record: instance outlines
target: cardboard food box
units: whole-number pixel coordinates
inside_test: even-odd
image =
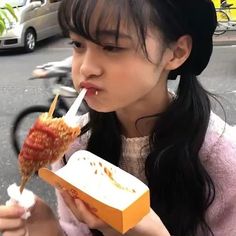
[[[87,151],[81,150],[74,153],[70,158],[67,164],[63,167],[55,172],[53,172],[46,168],[41,168],[39,171],[39,176],[48,183],[59,189],[67,189],[74,198],[79,198],[85,202],[93,213],[115,229],[123,234],[136,225],[150,210],[150,202],[149,189],[145,184],[135,177],[97,156]]]

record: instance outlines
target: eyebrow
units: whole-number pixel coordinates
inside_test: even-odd
[[[101,38],[115,38],[117,35],[117,31],[115,30],[99,30],[98,33],[98,37]],[[130,35],[123,33],[119,33],[118,35],[118,39],[127,39],[131,41],[133,41],[133,39]],[[77,33],[70,32],[70,38],[75,39],[73,40],[77,41],[76,37],[78,36],[83,38],[83,36],[81,35],[75,34]]]
[[[115,30],[102,30],[98,32],[98,36],[101,37],[116,37],[117,35],[117,31]],[[123,33],[119,33],[118,36],[118,38],[120,38],[132,40],[132,37],[130,35]]]

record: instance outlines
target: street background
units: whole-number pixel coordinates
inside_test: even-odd
[[[47,100],[50,96],[50,92],[44,86],[43,81],[28,81],[32,71],[36,66],[51,61],[56,61],[61,60],[71,55],[72,51],[71,46],[68,45],[69,40],[61,37],[54,37],[40,43],[35,51],[30,54],[25,54],[20,51],[16,50],[8,52],[0,52],[0,99],[1,103],[0,116],[0,141],[1,145],[0,154],[0,204],[4,203],[8,198],[6,191],[9,185],[15,182],[19,185],[19,176],[16,156],[12,149],[10,139],[10,131],[14,117],[24,108],[36,104],[47,104]],[[232,125],[236,125],[236,48],[234,45],[234,40],[228,43],[224,41],[220,42],[220,38],[217,38],[212,57],[208,67],[199,78],[207,90],[218,95],[221,102],[227,114],[227,122]],[[34,176],[26,187],[32,190],[47,202],[55,209],[55,198],[53,188],[38,178]],[[214,104],[213,108],[219,115],[223,117],[223,113],[219,105]],[[170,87],[174,87],[177,82],[171,82]],[[227,36],[227,34],[223,37],[229,37],[232,39],[235,35]]]

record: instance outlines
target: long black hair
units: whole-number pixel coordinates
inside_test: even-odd
[[[59,20],[63,30],[67,32],[71,31],[99,44],[99,31],[111,25],[116,28],[116,40],[118,39],[121,22],[134,26],[142,48],[148,57],[145,42],[147,27],[154,27],[161,32],[163,42],[167,45],[177,40],[183,35],[190,35],[192,39],[192,50],[190,56],[183,65],[174,71],[171,71],[168,78],[173,79],[180,75],[180,80],[175,98],[167,110],[159,114],[149,140],[151,150],[146,160],[145,171],[151,195],[151,207],[160,217],[170,233],[176,236],[193,236],[200,232],[202,236],[209,235],[214,235],[207,223],[205,216],[207,210],[213,201],[215,193],[214,183],[199,159],[199,151],[204,141],[205,136],[209,121],[211,107],[208,94],[196,78],[206,68],[212,52],[212,35],[216,26],[216,19],[214,5],[210,0],[88,0],[64,0],[59,11]],[[114,164],[118,165],[122,153],[121,128],[115,112],[103,113],[90,110],[90,120],[87,126],[82,128],[82,134],[91,129],[91,136],[88,143],[87,149]],[[94,236],[100,234],[93,231]]]

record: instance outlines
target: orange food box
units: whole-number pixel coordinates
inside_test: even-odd
[[[150,196],[149,189],[145,184],[135,177],[121,169],[86,150],[80,150],[73,154],[66,165],[60,169],[54,172],[46,168],[41,168],[39,171],[39,175],[42,179],[58,189],[67,189],[74,198],[79,198],[84,201],[92,212],[119,232],[123,234],[136,225],[150,210]]]

